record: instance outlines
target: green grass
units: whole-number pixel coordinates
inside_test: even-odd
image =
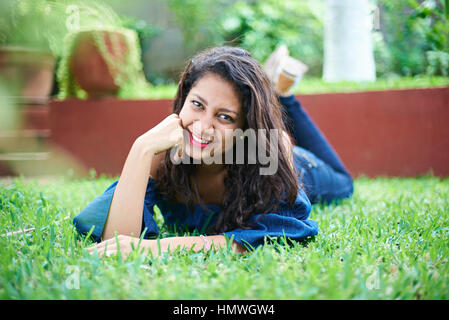
[[[418,88],[441,87],[445,87],[449,86],[449,78],[440,76],[429,77],[425,76],[391,78],[387,79],[382,78],[378,79],[374,82],[357,82],[343,81],[332,83],[326,82],[319,78],[310,78],[306,76],[292,91],[296,94],[311,94],[324,93],[347,92],[382,90],[407,89]],[[147,88],[137,87],[136,88],[130,87],[123,89],[120,93],[121,98],[156,99],[173,99],[176,93],[177,87],[175,84],[169,85],[151,86]]]
[[[333,83],[325,82],[321,79],[313,78],[306,78],[297,85],[292,91],[296,94],[308,94],[323,93],[346,92],[371,91],[384,90],[409,89],[420,88],[441,87],[445,87],[449,86],[449,77],[431,77],[423,76],[419,77],[414,77],[382,78],[376,80],[375,82],[358,82],[342,81]]]
[[[289,247],[276,244],[263,246],[246,256],[231,253],[224,249],[206,254],[180,251],[157,258],[132,255],[125,263],[114,257],[99,259],[82,251],[92,243],[78,235],[70,221],[62,219],[67,215],[73,217],[112,182],[114,178],[84,179],[78,180],[63,178],[44,185],[19,179],[0,186],[0,234],[36,226],[36,231],[25,235],[0,238],[0,299],[449,299],[449,178],[441,179],[430,175],[416,178],[385,178],[369,179],[361,176],[355,180],[355,192],[353,198],[344,200],[338,205],[314,205],[311,217],[319,223],[320,233],[310,241]],[[170,235],[164,230],[163,236]]]

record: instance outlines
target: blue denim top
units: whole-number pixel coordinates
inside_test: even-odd
[[[296,200],[293,206],[289,206],[285,201],[281,201],[277,211],[263,214],[255,214],[249,221],[250,229],[237,229],[222,233],[250,250],[264,244],[264,238],[267,236],[275,238],[284,236],[292,240],[300,240],[318,233],[318,226],[315,221],[308,219],[311,209],[311,202],[303,190],[299,188]],[[214,225],[221,211],[221,206],[213,204],[206,204],[207,211],[199,204],[195,204],[193,212],[184,203],[169,201],[156,190],[156,182],[150,177],[146,189],[143,210],[142,232],[146,228],[144,239],[159,235],[159,228],[153,216],[155,204],[160,209],[166,225],[170,227],[176,226],[177,230],[186,228],[190,231],[196,230],[201,233],[205,233],[209,227]],[[101,237],[114,192],[117,184],[118,179],[106,189],[103,194],[99,195],[80,212],[73,220],[74,225],[80,233],[87,234],[94,225],[94,229],[91,235],[98,243]],[[301,165],[295,149],[293,155],[296,168]]]

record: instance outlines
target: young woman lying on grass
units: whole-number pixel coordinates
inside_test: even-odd
[[[283,50],[276,50],[266,64],[264,71],[246,50],[232,47],[217,47],[202,52],[191,59],[181,77],[173,106],[173,113],[153,128],[136,139],[130,150],[119,179],[110,186],[74,218],[74,224],[81,233],[86,234],[93,228],[92,236],[99,244],[88,249],[92,254],[95,250],[101,256],[118,252],[116,234],[122,255],[127,256],[139,242],[139,236],[143,234],[140,249],[156,254],[181,247],[198,251],[231,245],[233,250],[242,253],[264,244],[264,237],[300,240],[318,233],[317,222],[308,219],[313,203],[351,197],[354,182],[337,155],[288,89],[279,90],[279,66],[288,54]],[[155,204],[161,211],[166,225],[200,232],[201,236],[166,237],[158,241],[150,238],[157,236],[159,231],[153,216]],[[269,157],[269,163],[252,149],[254,145]],[[252,129],[257,139],[249,134]]]

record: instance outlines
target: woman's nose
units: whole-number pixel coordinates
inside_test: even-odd
[[[194,122],[193,126],[195,133],[200,134],[202,138],[207,139],[207,138],[212,136],[214,132],[214,128],[213,123],[211,120],[205,118]]]

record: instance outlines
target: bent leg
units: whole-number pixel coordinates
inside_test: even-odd
[[[345,173],[339,172],[335,170],[328,164],[314,155],[314,154],[307,150],[298,146],[293,146],[293,158],[296,168],[300,171],[304,190],[312,204],[318,203],[319,202],[330,203],[334,200],[352,197],[353,192],[353,181],[350,175]]]
[[[340,159],[335,151],[321,132],[301,106],[300,102],[293,95],[285,97],[280,97],[280,101],[287,112],[284,122],[295,140],[294,157],[297,164],[300,165],[304,172],[304,183],[307,183],[306,189],[309,193],[308,195],[312,203],[322,201],[329,202],[335,199],[351,197],[353,193],[353,179]]]

